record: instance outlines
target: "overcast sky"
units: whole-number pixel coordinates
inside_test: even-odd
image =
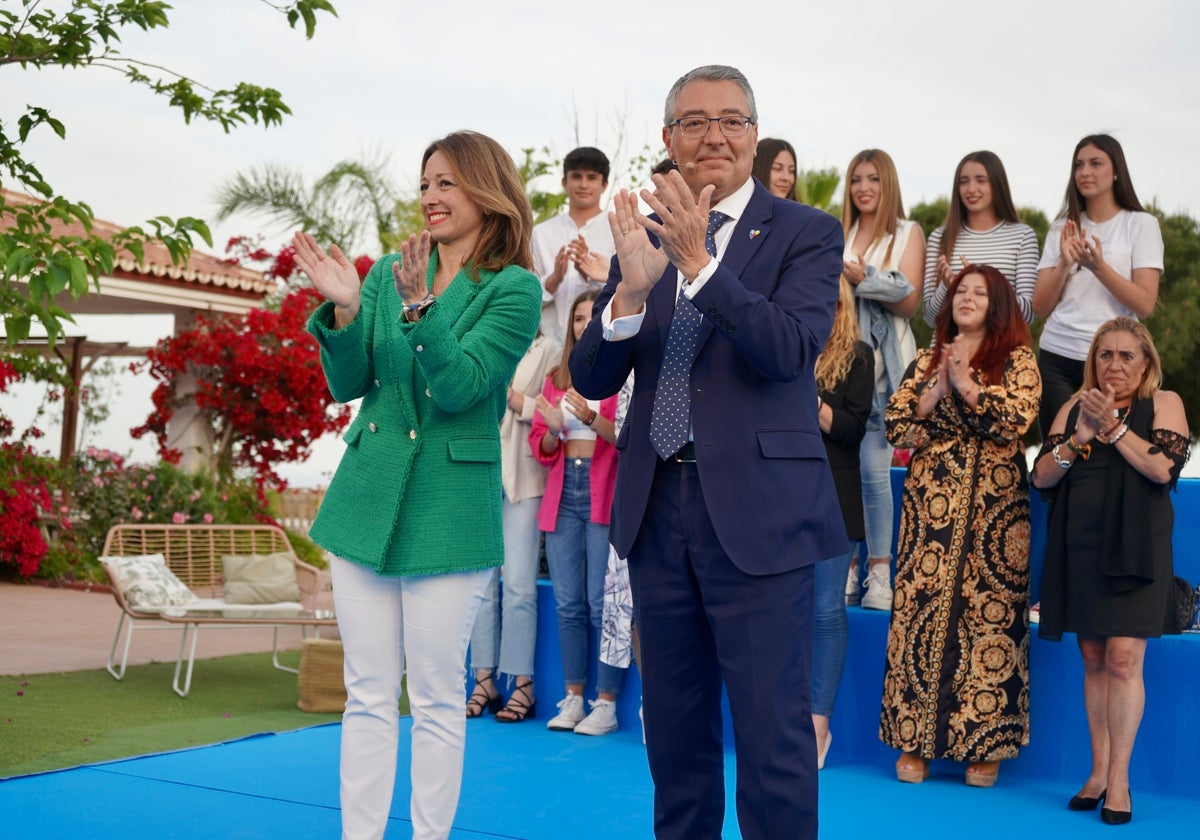
[[[388,153],[398,185],[415,188],[421,152],[431,139],[465,127],[489,133],[516,156],[525,147],[548,146],[556,159],[581,141],[627,158],[648,143],[658,152],[664,94],[678,75],[699,64],[726,63],[743,69],[757,93],[761,137],[783,137],[796,146],[802,167],[843,167],[863,147],[882,147],[896,160],[906,205],[948,194],[956,162],[968,151],[986,147],[1003,158],[1016,202],[1056,215],[1069,177],[1072,148],[1082,135],[1104,131],[1122,141],[1139,198],[1170,211],[1200,212],[1200,169],[1189,164],[1200,144],[1200,5],[1189,0],[970,3],[937,1],[762,4],[700,2],[648,4],[619,0],[598,4],[515,2],[507,13],[495,2],[408,3],[397,0],[335,0],[340,18],[320,17],[315,38],[307,42],[264,3],[251,0],[178,0],[169,31],[125,33],[125,54],[171,68],[215,88],[246,80],[280,89],[294,113],[280,128],[243,127],[228,134],[209,124],[188,125],[160,99],[107,70],[31,72],[7,65],[0,73],[0,118],[10,132],[26,103],[46,107],[68,127],[66,141],[43,129],[23,149],[58,193],[90,203],[99,218],[132,225],[159,214],[212,217],[216,189],[236,172],[268,162],[297,166],[315,177],[342,159]],[[124,432],[147,414],[149,385],[130,381],[100,444],[147,460],[150,447],[130,441]],[[263,233],[274,248],[287,234],[254,218],[236,218],[213,228],[218,253],[231,235]],[[312,464],[289,473],[299,483],[314,483],[335,464],[341,445],[331,440]],[[129,331],[87,323],[90,337]],[[145,326],[149,343],[170,325]]]

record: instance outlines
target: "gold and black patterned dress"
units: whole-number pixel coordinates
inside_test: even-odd
[[[892,616],[889,630],[879,738],[894,748],[926,757],[971,761],[1013,758],[1028,741],[1029,488],[1021,437],[1037,417],[1042,385],[1032,349],[1022,345],[1011,352],[1001,384],[981,386],[977,408],[971,409],[954,391],[941,399],[927,418],[917,419],[916,409],[933,351],[921,350],[885,412],[888,440],[898,447],[912,447],[913,453],[904,487]]]

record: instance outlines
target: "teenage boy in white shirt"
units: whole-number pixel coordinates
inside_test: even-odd
[[[564,159],[562,186],[568,197],[568,211],[535,226],[531,240],[535,272],[542,282],[543,292],[542,332],[559,345],[563,344],[573,302],[580,293],[602,287],[608,276],[609,264],[615,248],[607,217],[599,204],[607,187],[610,164],[604,153],[592,146],[573,149]]]

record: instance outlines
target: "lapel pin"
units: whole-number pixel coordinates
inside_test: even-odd
[[[749,237],[751,240],[760,235],[761,231],[758,229],[752,229],[749,233]]]

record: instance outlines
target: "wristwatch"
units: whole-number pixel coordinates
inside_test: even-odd
[[[406,304],[404,307],[404,317],[406,321],[411,323],[419,320],[437,300],[432,295],[428,295],[422,300],[413,304]]]

